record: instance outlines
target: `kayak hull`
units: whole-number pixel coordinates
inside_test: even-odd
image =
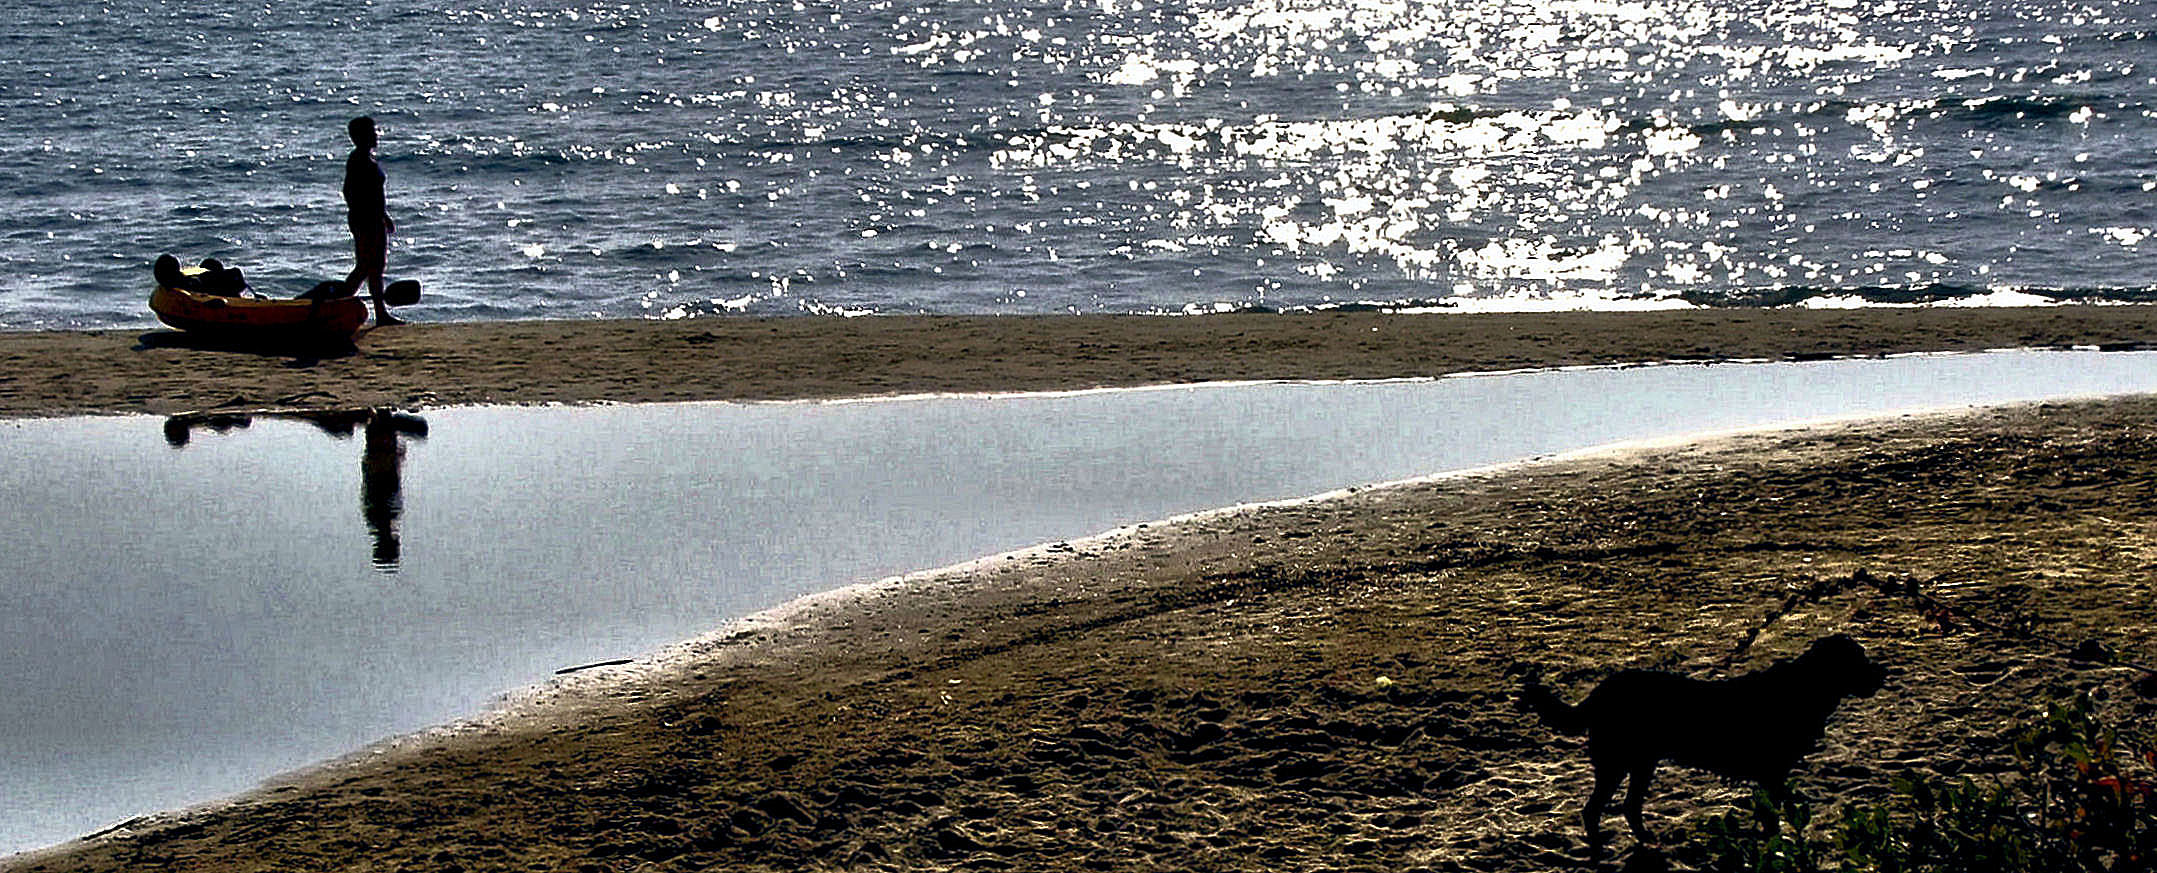
[[[159,286],[152,294],[148,305],[162,323],[181,330],[233,338],[260,339],[350,338],[365,322],[369,314],[365,301],[356,297],[322,300],[273,300],[206,295],[175,287]]]

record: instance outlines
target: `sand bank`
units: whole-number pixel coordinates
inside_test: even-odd
[[[924,392],[1051,390],[1201,381],[1297,378],[1387,378],[1551,366],[1674,360],[1787,359],[1905,352],[2086,345],[2125,348],[2157,346],[2157,305],[2012,309],[1724,310],[1664,312],[1391,316],[1377,313],[1251,314],[1181,317],[1105,316],[797,318],[417,324],[363,333],[351,350],[268,353],[208,346],[174,330],[0,333],[0,417],[74,413],[172,413],[218,407],[395,405],[411,408],[464,404],[815,398]]]
[[[2000,733],[2051,685],[2098,688],[2122,719],[2157,711],[2130,689],[2138,670],[2074,661],[2053,641],[2094,640],[2146,664],[2157,620],[2157,460],[2157,398],[1894,418],[1573,457],[1293,504],[1195,516],[809,600],[672,652],[663,664],[589,670],[515,717],[455,735],[413,739],[202,813],[155,817],[14,865],[31,870],[203,869],[652,870],[952,869],[1545,870],[1570,866],[1580,843],[1574,812],[1588,786],[1579,748],[1517,714],[1509,700],[1517,665],[1535,663],[1570,694],[1620,666],[1660,666],[1711,676],[1757,667],[1829,632],[1850,632],[1898,673],[1882,695],[1846,705],[1800,782],[1815,799],[1878,796],[1897,772],[1976,772],[2000,765]],[[1666,833],[1728,806],[1742,791],[1681,770],[1660,780],[1649,815]],[[1946,604],[2029,632],[1999,633],[1870,583],[1913,584]]]

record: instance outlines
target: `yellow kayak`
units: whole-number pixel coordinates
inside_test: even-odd
[[[182,330],[259,339],[305,337],[350,337],[366,322],[369,313],[365,300],[355,297],[321,300],[265,299],[221,296],[204,294],[178,287],[160,284],[150,297],[149,306],[163,323]],[[202,271],[195,268],[184,268],[191,275]]]

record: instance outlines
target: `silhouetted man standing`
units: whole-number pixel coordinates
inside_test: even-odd
[[[358,294],[359,282],[364,278],[373,297],[377,326],[401,324],[402,320],[390,315],[382,297],[389,234],[394,231],[394,222],[387,216],[384,189],[385,176],[373,153],[377,140],[376,126],[372,117],[362,116],[350,120],[347,130],[355,147],[347,161],[342,194],[348,208],[348,223],[354,239],[355,267],[346,280],[347,287]]]

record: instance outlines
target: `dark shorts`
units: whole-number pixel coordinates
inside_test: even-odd
[[[381,219],[367,220],[354,218],[347,221],[353,236],[356,268],[366,271],[368,275],[379,276],[385,271],[388,234]]]

